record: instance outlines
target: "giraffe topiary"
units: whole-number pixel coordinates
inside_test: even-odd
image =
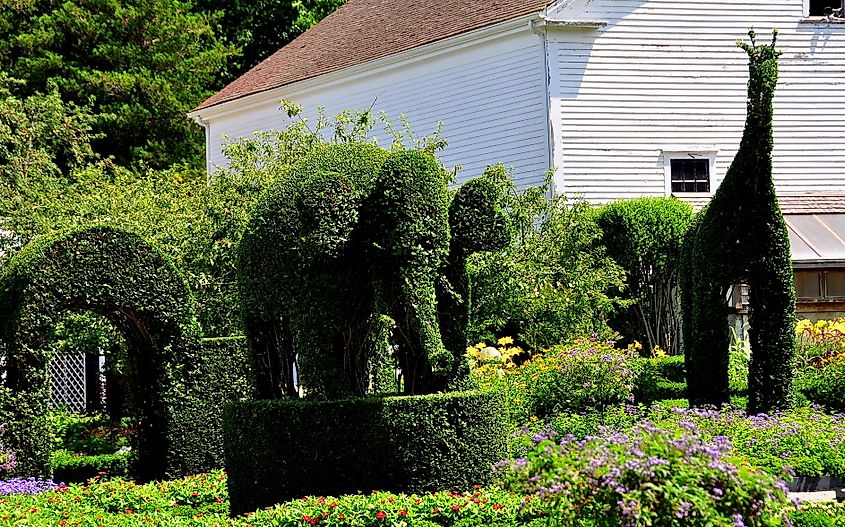
[[[729,344],[727,295],[733,284],[744,281],[749,285],[751,361],[749,369],[749,412],[758,412],[791,406],[795,345],[795,296],[787,228],[778,204],[772,174],[773,120],[773,98],[777,82],[779,52],[775,47],[777,31],[770,45],[757,45],[753,28],[749,33],[752,43],[737,42],[749,55],[749,73],[746,123],[739,149],[721,184],[707,207],[699,213],[686,237],[682,260],[684,342],[688,375],[688,394],[691,405],[721,404],[729,401],[728,378]]]

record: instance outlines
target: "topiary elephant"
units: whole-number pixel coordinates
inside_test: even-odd
[[[405,394],[424,393],[443,389],[458,370],[456,357],[465,349],[446,351],[437,320],[435,282],[452,254],[465,254],[462,243],[450,245],[450,213],[446,174],[430,154],[414,151],[389,152],[367,144],[324,144],[294,166],[262,196],[245,231],[239,250],[239,278],[246,330],[255,354],[259,396],[266,399],[298,395],[294,375],[295,362],[300,383],[310,395],[328,397],[365,394],[378,376],[378,366],[392,350],[403,373]]]

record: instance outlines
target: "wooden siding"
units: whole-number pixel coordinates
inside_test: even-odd
[[[248,137],[258,130],[280,129],[287,119],[278,108],[280,98],[286,98],[304,106],[312,120],[316,106],[324,106],[328,116],[346,109],[363,109],[373,105],[374,112],[385,111],[399,127],[399,114],[406,114],[416,135],[421,136],[433,131],[439,120],[443,122],[443,134],[449,146],[438,154],[446,167],[462,165],[458,180],[479,176],[487,165],[500,162],[513,169],[522,185],[541,183],[550,163],[550,155],[545,77],[545,55],[542,37],[528,30],[527,20],[517,31],[430,57],[422,55],[397,67],[381,68],[302,90],[294,86],[274,91],[272,99],[263,104],[237,109],[241,102],[228,103],[234,109],[218,117],[209,117],[210,131],[208,155],[210,166],[223,166],[226,161],[221,153],[225,138]],[[382,127],[377,126],[373,134],[383,146],[388,146],[390,142]]]
[[[613,199],[666,193],[663,151],[716,150],[715,177],[717,185],[736,153],[744,124],[748,57],[734,42],[747,36],[748,27],[755,27],[762,42],[769,43],[772,28],[779,28],[778,44],[783,53],[780,64],[780,80],[775,101],[775,135],[774,174],[779,193],[838,192],[845,190],[845,24],[812,24],[803,22],[803,0],[690,1],[660,0],[575,0],[551,16],[563,19],[607,20],[608,25],[600,30],[548,29],[554,145],[555,183],[558,191],[581,193],[591,201],[601,202]]]

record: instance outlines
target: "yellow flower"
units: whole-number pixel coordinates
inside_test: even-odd
[[[503,337],[498,340],[498,344],[503,346],[505,345],[512,344],[514,341],[512,337],[506,336],[504,337]]]

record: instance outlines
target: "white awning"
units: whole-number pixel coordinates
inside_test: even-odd
[[[793,263],[796,267],[845,266],[845,213],[829,213],[827,214],[784,214],[788,227]]]

